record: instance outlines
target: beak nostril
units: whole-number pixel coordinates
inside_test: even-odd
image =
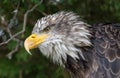
[[[36,36],[37,35],[33,34],[32,33],[31,38],[36,38]]]
[[[35,38],[35,36],[31,36],[31,38]]]

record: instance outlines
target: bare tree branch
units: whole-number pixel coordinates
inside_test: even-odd
[[[37,6],[43,2],[43,0],[41,0],[38,4],[34,5],[31,9],[27,10],[25,14],[24,15],[24,19],[23,26],[22,30],[15,34],[11,36],[10,37],[7,41],[0,43],[0,46],[4,45],[5,44],[6,44],[12,40],[17,36],[24,33],[26,29],[27,18],[28,14],[34,10]],[[9,35],[11,35],[10,33]]]
[[[12,34],[10,28],[14,26],[14,24],[13,26],[14,21],[10,21],[9,25],[6,21],[7,20],[2,20],[2,23],[5,25],[7,33],[8,33],[10,38],[6,41],[1,43],[0,42],[0,46],[1,46],[8,43],[12,40],[13,40],[17,42],[15,49],[14,49],[6,55],[7,58],[12,59],[13,54],[17,52],[19,48],[20,44],[18,43],[22,42],[17,38],[16,39],[17,36],[22,34],[23,35],[26,29],[27,20],[28,14],[34,10],[34,8],[35,10],[37,6],[43,2],[43,0],[42,0],[37,4],[35,5],[30,9],[25,12],[23,20],[23,25],[22,30],[18,32],[13,35]],[[18,2],[18,4],[15,10],[14,9],[14,14],[12,19],[10,20],[13,20],[17,18],[18,10],[18,9],[20,5],[20,0]]]

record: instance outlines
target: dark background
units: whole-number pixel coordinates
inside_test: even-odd
[[[120,0],[43,0],[40,5],[39,3],[41,2],[38,0],[0,0],[0,78],[69,78],[69,76],[64,70],[64,69],[55,64],[53,64],[51,60],[48,59],[41,54],[38,49],[34,49],[32,52],[32,56],[28,54],[25,50],[23,45],[25,38],[29,36],[31,33],[33,27],[37,20],[46,15],[47,15],[55,13],[59,11],[72,11],[76,13],[86,22],[91,25],[97,23],[119,23],[120,21]]]

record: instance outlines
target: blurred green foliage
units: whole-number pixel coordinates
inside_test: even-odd
[[[27,53],[24,48],[23,43],[26,37],[30,35],[33,27],[35,23],[37,20],[38,19],[44,16],[43,13],[50,14],[52,14],[56,12],[64,10],[67,11],[72,11],[80,15],[81,18],[86,22],[90,24],[98,23],[103,22],[120,22],[120,1],[118,0],[43,0],[43,3],[38,6],[33,12],[29,13],[28,17],[27,26],[25,33],[17,37],[21,40],[21,41],[19,49],[14,55],[13,53],[12,59],[8,59],[6,56],[7,54],[15,48],[17,43],[15,41],[11,41],[6,45],[4,45],[0,46],[0,78],[69,78],[69,75],[65,72],[63,68],[62,68],[57,65],[53,64],[51,60],[48,59],[41,54],[38,49],[33,50],[32,54],[34,54],[32,56]],[[16,8],[19,2],[20,4],[18,11],[17,19],[18,21],[18,25],[10,30],[12,31],[12,34],[14,34],[21,30],[23,25],[23,21],[24,13],[29,9],[39,2],[39,0],[0,0],[0,18],[4,15],[8,22],[13,16],[13,12]],[[0,29],[3,29],[4,31],[4,26],[0,23]],[[0,42],[4,41],[1,38],[0,37]],[[8,34],[5,35],[8,36]]]

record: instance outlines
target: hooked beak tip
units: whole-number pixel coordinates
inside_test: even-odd
[[[24,43],[25,50],[31,55],[32,55],[30,51],[29,50],[29,46],[28,48],[29,45],[27,39],[26,39]]]

